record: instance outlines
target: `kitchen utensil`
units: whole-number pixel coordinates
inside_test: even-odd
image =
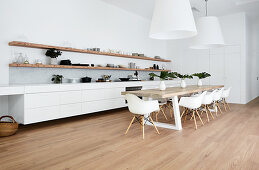
[[[118,78],[122,81],[129,81],[131,79],[129,78]]]
[[[91,79],[93,78],[88,77],[84,77],[82,78],[81,79],[82,84],[83,83],[87,83],[91,82]]]
[[[107,67],[114,67],[114,64],[107,64]]]
[[[122,65],[118,65],[120,69],[121,68],[126,68],[126,66]]]
[[[67,59],[69,60],[62,60],[60,61],[60,65],[71,65],[71,63],[72,65],[71,60]]]
[[[136,67],[136,63],[131,63],[133,62],[129,63],[129,68],[135,69],[134,68]]]
[[[81,79],[77,78],[69,78],[68,81],[70,83],[79,83],[79,80]]]

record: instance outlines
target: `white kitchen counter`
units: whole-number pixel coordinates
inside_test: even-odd
[[[64,91],[69,91],[87,89],[94,89],[101,88],[99,89],[108,88],[124,87],[137,86],[154,86],[154,88],[156,88],[155,86],[159,87],[159,85],[160,81],[127,81],[125,82],[102,82],[82,83],[77,83],[71,84],[73,83],[53,84],[16,84],[4,85],[0,85],[0,95],[15,95],[31,93],[53,92]],[[176,80],[168,80],[164,82],[168,85],[172,84],[176,84],[179,82]]]
[[[16,121],[22,124],[28,124],[40,122],[62,118],[86,114],[118,108],[126,107],[124,95],[122,97],[121,92],[125,91],[127,87],[142,86],[142,89],[153,89],[159,87],[160,81],[129,81],[127,82],[101,82],[69,84],[27,84],[5,85],[0,85],[0,95],[9,95],[8,99],[9,103],[8,106],[10,114],[16,119]],[[169,87],[178,86],[179,82],[175,80],[164,81],[168,88]]]

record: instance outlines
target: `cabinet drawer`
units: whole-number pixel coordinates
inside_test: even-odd
[[[84,90],[82,96],[83,101],[92,101],[108,99],[120,98],[124,97],[121,94],[122,91],[124,91],[124,88],[113,88],[109,89],[102,89],[88,90]]]
[[[97,101],[84,102],[82,105],[82,112],[84,113],[88,113],[102,111],[112,109],[124,107],[126,106],[124,98],[120,98],[118,99],[101,100]]]
[[[63,117],[61,118],[67,117],[74,116],[82,114],[82,103],[75,103],[77,104],[73,104],[61,105],[60,108],[60,117]]]
[[[29,94],[25,94],[25,109],[32,108],[36,108],[50,106],[55,106],[60,104],[60,101],[59,92],[51,93],[45,93]]]
[[[65,104],[76,103],[80,103],[82,99],[81,95],[82,97],[82,95],[81,91],[69,91],[67,92],[60,92],[60,104]]]
[[[50,120],[56,119],[60,118],[60,110],[59,106],[51,106],[53,107],[48,107],[32,109],[26,109],[24,115],[24,124],[27,124],[39,122]]]

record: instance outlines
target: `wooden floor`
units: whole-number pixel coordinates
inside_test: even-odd
[[[198,127],[195,131],[193,121],[188,120],[183,126],[183,131],[177,131],[159,128],[160,134],[159,136],[152,126],[145,126],[145,140],[142,139],[142,132],[138,123],[133,124],[127,136],[123,135],[133,116],[125,109],[123,109],[95,114],[82,116],[26,126],[22,126],[19,132],[15,135],[10,137],[0,138],[0,170],[16,170],[53,169],[57,170],[62,169],[80,169],[84,170],[95,169],[107,169],[111,170],[118,169],[169,169],[173,170],[186,169],[196,169],[213,170],[226,169],[259,170],[259,97],[246,105],[231,105],[232,111],[219,116],[217,119]],[[203,117],[204,123],[207,117]]]

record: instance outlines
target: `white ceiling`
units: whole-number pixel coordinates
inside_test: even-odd
[[[208,3],[208,9],[209,15],[214,15],[218,16],[225,15],[233,13],[241,12],[245,12],[250,16],[255,16],[259,15],[259,0],[209,0]],[[112,5],[116,6],[125,10],[131,12],[149,19],[151,19],[155,0],[101,0]],[[203,0],[190,0],[192,7],[194,7],[201,11],[198,13],[194,11],[194,15],[203,16],[205,13],[205,1]]]

